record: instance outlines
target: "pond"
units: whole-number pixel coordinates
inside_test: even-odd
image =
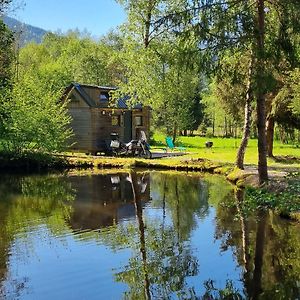
[[[104,174],[88,175],[1,176],[0,187],[0,299],[7,299],[251,299],[300,299],[300,226],[278,218],[271,212],[263,212],[247,217],[240,212],[240,203],[243,199],[243,191],[237,191],[221,177],[189,173],[143,172],[120,173],[109,171]]]

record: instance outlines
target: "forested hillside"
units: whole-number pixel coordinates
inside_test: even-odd
[[[7,16],[3,16],[3,20],[6,25],[14,32],[15,32],[19,39],[20,46],[22,47],[30,42],[42,43],[41,42],[44,36],[47,32],[46,30],[33,26],[23,23],[13,18]]]

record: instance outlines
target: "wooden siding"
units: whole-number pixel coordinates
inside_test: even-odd
[[[94,149],[101,149],[104,145],[105,141],[107,144],[111,138],[111,133],[118,133],[121,141],[124,137],[124,124],[122,112],[123,111],[119,110],[105,109],[105,110],[98,108],[93,108],[92,111],[92,130],[93,134],[92,143]],[[120,116],[120,126],[112,126],[112,116]]]
[[[147,139],[149,139],[150,129],[150,122],[151,112],[150,108],[146,106],[141,110],[134,109],[132,112],[132,138],[134,139],[138,139],[139,137],[139,133],[140,131],[144,131],[146,133]],[[141,116],[143,120],[142,126],[138,126],[135,122],[135,117],[137,116]]]
[[[68,108],[89,108],[89,105],[85,102],[77,91],[73,88],[69,94],[68,97],[69,101],[68,106]]]
[[[100,95],[101,91],[102,90],[91,87],[87,87],[86,86],[82,87],[82,88],[95,103],[97,105],[98,105],[100,100]]]
[[[91,109],[88,107],[84,108],[80,107],[81,108],[69,108],[69,112],[72,118],[71,124],[70,124],[72,129],[73,129],[74,134],[73,141],[74,143],[71,149],[78,150],[82,150],[91,151],[93,150],[91,140],[92,142],[92,137],[91,114]]]
[[[96,107],[90,107],[75,88],[73,88],[67,97],[74,100],[68,103],[69,112],[72,118],[71,127],[73,129],[74,135],[73,141],[74,143],[70,149],[89,152],[105,151],[105,146],[109,144],[111,137],[111,133],[118,133],[121,141],[124,141],[125,128],[124,127],[124,116],[126,109],[117,109]],[[136,109],[130,110],[132,113],[132,139],[137,139],[141,130],[145,131],[147,138],[149,139],[151,111],[149,107],[143,107],[143,109]],[[94,100],[99,99],[101,90],[84,86],[84,91]],[[120,122],[119,126],[112,125],[112,116],[120,116]],[[136,123],[135,116],[142,116],[143,122],[141,126]]]

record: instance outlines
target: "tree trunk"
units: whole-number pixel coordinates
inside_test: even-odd
[[[273,116],[269,116],[267,120],[267,154],[269,157],[273,157],[273,149],[274,133],[275,121]]]
[[[212,133],[214,138],[215,134],[215,114],[213,111],[213,115],[212,128],[213,132]]]
[[[152,13],[154,6],[153,0],[149,0],[147,10],[145,23],[144,40],[144,46],[146,49],[149,45],[150,41],[150,30],[152,15]]]
[[[173,132],[173,139],[172,140],[175,145],[175,143],[177,135],[177,122],[174,123]]]
[[[256,76],[257,90],[257,118],[258,140],[258,165],[259,183],[262,184],[268,181],[268,176],[267,160],[266,139],[266,112],[265,93],[264,89],[265,59],[264,49],[265,21],[264,0],[257,0],[257,15],[258,21],[257,46],[256,52],[257,58],[257,72]]]
[[[246,94],[245,112],[244,117],[244,121],[243,134],[241,142],[237,153],[236,160],[236,166],[241,169],[244,169],[244,161],[245,153],[248,143],[250,137],[251,127],[251,112],[252,114],[251,104],[253,100],[252,81],[254,58],[254,56],[252,52],[251,51],[251,56],[249,64],[248,73],[247,89]]]

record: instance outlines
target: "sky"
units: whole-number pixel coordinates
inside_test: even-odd
[[[86,30],[96,37],[106,34],[111,29],[121,24],[125,21],[126,17],[124,10],[115,0],[20,0],[25,3],[22,7],[15,11],[13,17],[24,23],[47,30],[54,31],[60,30],[64,32],[70,29],[78,29],[81,31]]]

